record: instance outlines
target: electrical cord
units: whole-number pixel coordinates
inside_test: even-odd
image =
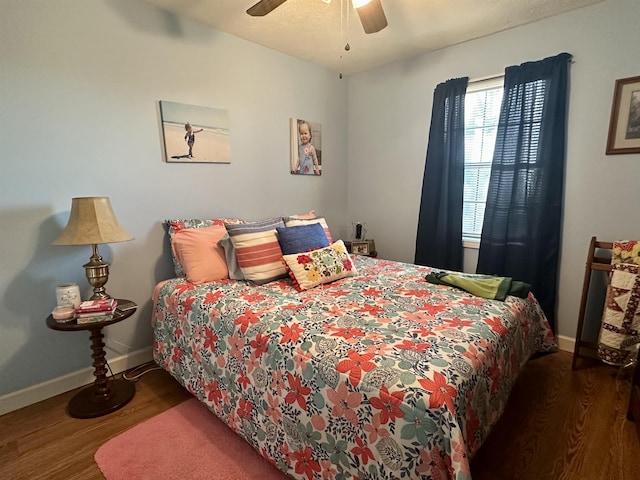
[[[137,366],[122,372],[121,377],[125,380],[129,381],[134,382],[138,381],[143,375],[152,371],[161,369],[161,367],[157,366],[153,360]],[[114,374],[108,361],[105,360],[106,366],[108,368],[109,372],[110,379],[115,379],[115,374]],[[144,370],[130,377],[127,375],[141,369],[145,369]]]
[[[161,369],[161,367],[157,366],[153,360],[143,364],[132,368],[123,372],[121,377],[126,380],[134,382],[140,379],[144,375],[152,371]],[[133,373],[141,370],[139,373]],[[134,376],[127,376],[131,374]]]

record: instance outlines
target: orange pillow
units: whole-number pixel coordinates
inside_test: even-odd
[[[175,233],[172,240],[172,249],[185,274],[187,281],[196,284],[206,283],[221,279],[230,278],[223,249],[217,243],[227,232],[224,225],[215,225],[210,227],[200,228],[186,228]]]

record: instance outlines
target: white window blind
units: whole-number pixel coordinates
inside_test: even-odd
[[[463,241],[479,242],[481,233],[490,175],[503,92],[503,76],[491,79],[479,81],[471,81],[468,86],[465,98],[465,164],[464,187],[463,225]]]

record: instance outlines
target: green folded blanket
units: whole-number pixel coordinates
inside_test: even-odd
[[[531,287],[530,284],[519,281],[515,281],[510,277],[502,277],[480,274],[449,273],[442,271],[429,273],[425,276],[426,281],[434,284],[447,285],[461,289],[480,297],[504,301],[507,295],[511,295],[523,298],[527,297]]]

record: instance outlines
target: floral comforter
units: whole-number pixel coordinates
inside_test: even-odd
[[[555,349],[554,337],[536,300],[530,295],[527,300],[508,296],[505,302],[483,299],[454,288],[429,284],[424,279],[430,268],[355,256],[359,275],[298,293],[289,279],[259,286],[228,280],[197,286],[178,278],[158,285],[154,294],[154,359],[265,457],[283,471],[296,479],[471,479],[469,462],[503,411],[516,376],[533,353]]]

